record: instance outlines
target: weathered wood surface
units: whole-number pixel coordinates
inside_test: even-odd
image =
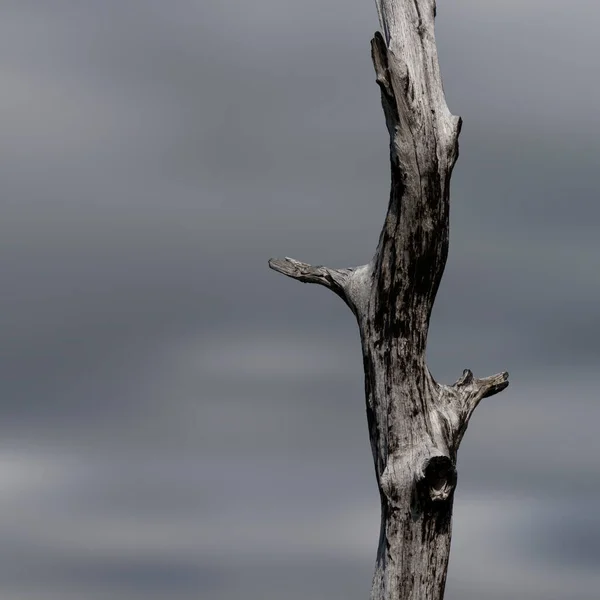
[[[477,380],[468,369],[454,385],[441,385],[433,379],[424,361],[430,316],[448,254],[449,200],[450,177],[457,158],[461,119],[451,114],[445,102],[434,36],[435,1],[431,0],[376,0],[382,33],[376,33],[371,43],[372,57],[390,139],[391,187],[388,210],[375,255],[369,264],[349,269],[317,268],[290,258],[269,261],[270,268],[304,282],[321,284],[338,294],[354,312],[361,333],[368,426],[381,500],[381,528],[371,600],[439,600],[443,598],[450,547],[452,504],[455,485],[457,451],[471,416],[480,400],[503,390],[508,384],[507,372]]]

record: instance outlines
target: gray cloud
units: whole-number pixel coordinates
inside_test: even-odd
[[[378,508],[363,406],[360,347],[352,316],[332,294],[277,277],[265,267],[269,256],[284,255],[339,266],[365,263],[374,251],[388,196],[387,139],[369,56],[369,39],[376,26],[375,9],[367,3],[197,2],[27,2],[5,2],[0,21],[0,76],[3,82],[0,157],[3,196],[0,229],[2,399],[0,592],[3,598],[184,599],[367,597],[377,535]],[[465,118],[460,159],[453,180],[451,254],[432,320],[428,362],[438,380],[453,381],[466,366],[482,376],[508,368],[513,386],[478,409],[462,448],[448,598],[592,599],[597,589],[597,554],[589,534],[596,526],[594,509],[580,497],[598,493],[595,381],[600,287],[596,276],[597,234],[598,83],[593,77],[598,41],[592,26],[599,11],[593,3],[484,3],[464,0],[439,8],[438,41],[449,106]]]

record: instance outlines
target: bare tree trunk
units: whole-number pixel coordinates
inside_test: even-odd
[[[457,451],[473,411],[481,399],[502,391],[508,384],[507,372],[477,380],[467,369],[456,383],[449,386],[436,383],[424,362],[430,315],[447,259],[448,243],[450,177],[457,158],[461,120],[449,112],[443,92],[434,35],[435,0],[376,0],[381,29],[371,42],[372,56],[390,138],[391,190],[387,214],[374,259],[367,265],[351,269],[317,268],[290,258],[269,261],[272,269],[301,281],[324,285],[340,296],[355,314],[360,329],[365,376],[366,406],[370,438],[381,501],[381,528],[371,600],[439,600],[443,598],[450,547],[452,504],[455,485]]]

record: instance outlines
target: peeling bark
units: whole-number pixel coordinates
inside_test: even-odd
[[[457,158],[461,119],[451,114],[445,102],[434,36],[435,1],[431,0],[376,0],[382,33],[376,33],[370,47],[390,140],[391,188],[387,214],[374,257],[369,264],[349,269],[317,268],[290,258],[269,261],[272,269],[301,281],[323,285],[339,295],[355,314],[361,334],[368,427],[381,501],[381,530],[371,600],[439,600],[443,598],[450,547],[453,494],[457,479],[456,464],[457,452],[472,413],[480,401],[503,390],[508,384],[507,372],[477,380],[468,369],[454,385],[441,385],[434,380],[424,361],[431,312],[445,266],[448,250],[449,204],[450,177]]]

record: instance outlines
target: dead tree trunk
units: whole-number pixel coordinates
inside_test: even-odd
[[[301,281],[324,285],[340,296],[355,314],[360,329],[365,376],[366,406],[370,438],[381,501],[381,528],[371,600],[439,600],[443,598],[450,547],[452,504],[456,478],[456,453],[474,409],[481,399],[502,391],[508,384],[508,373],[477,380],[468,369],[454,385],[441,385],[433,379],[424,361],[430,316],[447,258],[448,246],[450,174],[457,159],[461,118],[451,115],[444,98],[434,36],[435,0],[376,0],[381,29],[371,42],[372,56],[390,138],[391,190],[387,214],[374,258],[368,265],[346,269],[315,267],[289,258],[269,261],[272,269]]]

